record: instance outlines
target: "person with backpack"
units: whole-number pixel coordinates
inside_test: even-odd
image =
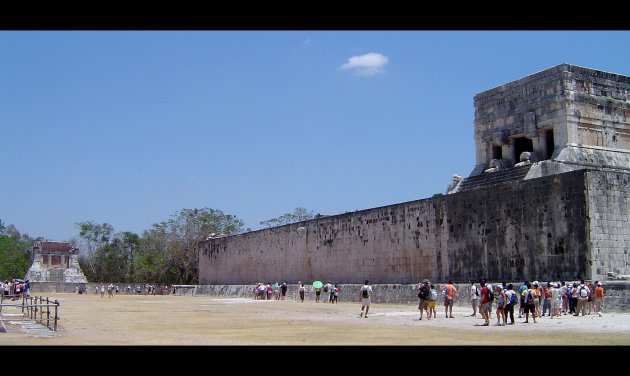
[[[536,323],[536,310],[535,301],[538,297],[537,294],[536,289],[532,289],[532,285],[529,283],[527,283],[526,290],[524,290],[522,294],[523,298],[523,310],[526,319],[524,323],[529,323],[529,313],[532,313],[534,323]]]
[[[475,285],[474,281],[471,281],[470,299],[473,310],[473,313],[469,316],[474,317],[476,317],[478,305],[479,295],[479,289]]]
[[[423,315],[423,311],[426,311],[427,315],[427,320],[431,319],[430,318],[429,307],[429,302],[431,291],[429,284],[429,280],[425,279],[422,285],[419,289],[418,298],[419,296],[419,304],[418,308],[420,312],[419,320],[422,320]]]
[[[528,282],[526,281],[519,287],[518,291],[519,301],[519,311],[518,318],[522,318],[524,312],[524,308],[523,293],[527,288],[527,286]]]
[[[490,316],[488,295],[490,290],[488,288],[484,279],[479,283],[482,287],[481,291],[480,306],[480,310],[479,308],[480,313],[484,319],[484,324],[481,326],[489,326],[489,320]]]
[[[574,316],[579,316],[581,310],[583,316],[586,314],[587,302],[590,291],[588,287],[584,283],[582,279],[580,284],[577,288],[577,305],[576,310]]]
[[[438,297],[438,293],[433,284],[430,285],[429,305],[428,318],[432,317],[436,319],[436,302]]]
[[[363,313],[364,307],[365,309],[365,318],[367,318],[369,309],[370,308],[371,298],[373,291],[369,281],[365,279],[365,284],[361,287],[359,295],[360,300],[362,305],[361,306],[361,310],[360,317],[363,317]]]
[[[507,325],[507,317],[509,314],[511,320],[510,325],[514,325],[514,308],[518,301],[517,295],[513,288],[513,284],[508,284],[508,285],[504,293],[505,295],[505,299],[504,316],[503,314],[504,321],[504,325]]]

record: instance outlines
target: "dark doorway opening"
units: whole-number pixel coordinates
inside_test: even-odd
[[[548,129],[550,130],[545,131],[545,138],[546,154],[545,159],[551,159],[554,149],[555,146],[554,141],[554,136],[553,129]]]
[[[502,147],[500,146],[493,146],[492,149],[492,159],[502,159]]]
[[[531,139],[528,139],[524,137],[519,137],[521,138],[515,138],[514,141],[514,159],[516,163],[520,162],[520,157],[521,153],[526,152],[533,152],[533,143]]]

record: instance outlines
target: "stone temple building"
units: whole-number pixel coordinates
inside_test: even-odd
[[[70,243],[66,242],[48,241],[37,241],[33,247],[33,263],[23,279],[29,280],[32,286],[38,291],[64,291],[73,292],[76,286],[83,287],[87,284],[86,278],[81,269],[78,262],[78,249],[73,247]]]
[[[477,94],[474,98],[474,137],[476,156],[471,173],[466,177],[455,175],[444,195],[358,211],[230,236],[209,239],[199,244],[199,285],[254,283],[260,281],[295,281],[332,280],[339,283],[353,284],[362,282],[412,284],[427,278],[437,282],[450,280],[461,283],[486,278],[492,281],[563,281],[613,279],[630,273],[630,77],[567,64],[562,64]]]

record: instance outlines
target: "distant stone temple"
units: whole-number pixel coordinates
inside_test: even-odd
[[[73,247],[70,243],[66,242],[48,241],[37,241],[33,247],[33,262],[24,279],[29,281],[38,291],[74,291],[76,286],[84,286],[87,282],[86,278],[81,269],[78,262],[78,249]]]
[[[199,244],[199,285],[251,283],[261,281],[298,281],[331,280],[340,283],[361,283],[367,279],[374,283],[416,283],[422,280],[464,282],[486,278],[493,281],[563,281],[613,279],[630,273],[630,77],[566,64],[562,64],[477,94],[474,98],[474,138],[476,153],[474,168],[468,177],[454,175],[444,195],[332,216],[230,236],[209,239]]]

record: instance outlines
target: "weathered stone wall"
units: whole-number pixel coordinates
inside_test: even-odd
[[[586,182],[588,197],[587,213],[589,220],[588,225],[589,241],[592,269],[591,273],[594,280],[606,280],[610,272],[612,276],[630,274],[630,175],[625,173],[597,171],[588,171]]]
[[[290,283],[332,280],[341,283],[361,283],[367,279],[374,283],[416,283],[425,278],[438,282],[464,282],[484,277],[493,280],[562,280],[589,279],[591,271],[587,245],[584,170],[524,181],[503,183],[496,186],[334,216],[227,237],[200,242],[199,267],[199,284],[235,284],[278,281]]]

